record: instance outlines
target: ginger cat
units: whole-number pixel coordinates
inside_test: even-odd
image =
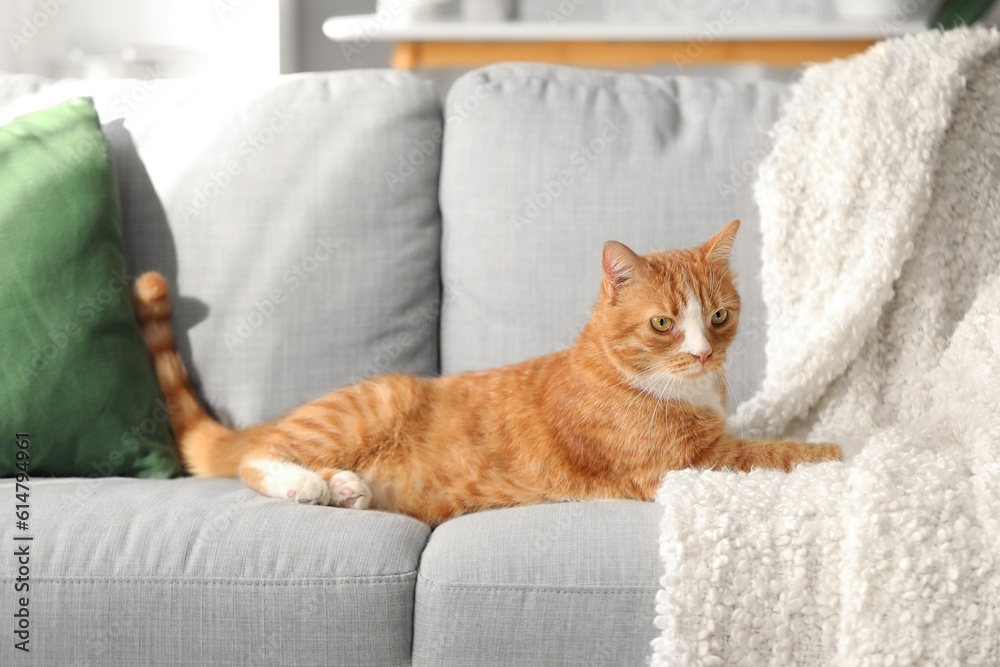
[[[725,392],[722,371],[727,349],[736,333],[740,304],[728,263],[739,222],[735,220],[702,246],[640,256],[616,241],[603,246],[603,290],[587,326],[571,348],[504,368],[429,379],[401,374],[376,377],[339,389],[293,410],[280,419],[242,431],[230,430],[209,417],[193,395],[185,368],[175,348],[169,320],[169,297],[165,280],[156,272],[142,275],[133,288],[136,313],[171,412],[171,421],[185,468],[196,476],[239,477],[250,487],[267,496],[304,503],[387,510],[406,514],[432,525],[464,513],[528,503],[584,499],[652,499],[664,472],[689,467],[746,470],[759,466],[788,470],[798,463],[840,459],[840,447],[783,441],[745,441],[725,431]]]

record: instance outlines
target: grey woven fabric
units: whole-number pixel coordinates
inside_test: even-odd
[[[133,274],[152,269],[162,271],[179,295],[173,320],[180,348],[208,405],[226,420],[243,427],[269,418],[357,378],[395,370],[433,375],[438,369],[439,258],[440,222],[437,198],[442,123],[440,105],[431,84],[404,72],[359,71],[239,81],[170,80],[48,83],[33,77],[0,78],[0,121],[73,96],[92,95],[105,126],[119,177],[128,270]]]
[[[597,501],[538,505],[473,514],[444,523],[434,531],[423,554],[417,586],[413,654],[413,665],[523,665],[568,666],[643,665],[656,630],[652,623],[660,570],[657,538],[662,509],[654,504],[633,501]]]
[[[12,550],[14,534],[35,536],[30,545],[31,654],[16,653],[10,640],[0,645],[0,664],[69,665],[209,664],[228,665],[408,665],[410,659],[414,587],[418,560],[430,530],[417,520],[394,514],[298,505],[260,496],[234,480],[132,480],[110,478],[35,480],[30,487],[30,532],[15,531],[13,520],[0,523],[0,540]],[[14,559],[8,555],[0,572],[0,616],[13,618]],[[14,499],[14,481],[1,480],[0,496]]]
[[[733,256],[743,302],[740,332],[729,353],[730,407],[752,395],[763,377],[765,314],[760,291],[760,236],[751,187],[758,162],[767,153],[769,129],[778,116],[784,84],[736,84],[708,79],[650,77],[529,64],[506,64],[479,69],[454,84],[446,104],[447,130],[441,180],[443,224],[442,265],[446,294],[442,316],[442,373],[499,366],[570,346],[588,318],[600,290],[602,243],[613,238],[643,253],[702,243],[735,217],[744,221]]]

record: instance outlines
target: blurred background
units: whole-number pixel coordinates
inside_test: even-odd
[[[443,93],[463,71],[492,61],[533,60],[634,71],[708,73],[730,77],[793,78],[804,63],[822,61],[860,51],[881,39],[924,29],[930,25],[978,22],[997,24],[1000,10],[991,0],[170,0],[4,0],[0,24],[5,43],[0,49],[0,70],[60,78],[156,78],[180,76],[254,76],[351,68],[390,67],[419,70],[434,78]]]

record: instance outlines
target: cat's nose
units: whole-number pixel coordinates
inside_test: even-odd
[[[708,350],[697,353],[692,353],[692,357],[693,356],[699,359],[703,367],[712,353],[711,349]]]

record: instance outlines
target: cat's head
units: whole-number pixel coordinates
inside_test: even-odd
[[[602,296],[596,308],[592,332],[598,336],[609,359],[633,385],[642,388],[665,386],[676,379],[694,378],[720,370],[726,359],[726,351],[736,334],[740,303],[728,262],[740,221],[734,221],[701,246],[639,256],[621,243],[611,241],[604,245]]]

